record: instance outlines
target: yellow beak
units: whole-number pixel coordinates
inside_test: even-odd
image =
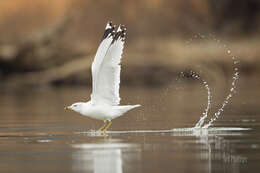
[[[71,107],[72,106],[68,106],[63,108],[66,110],[72,110]]]

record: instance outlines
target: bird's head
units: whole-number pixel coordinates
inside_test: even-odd
[[[69,106],[67,106],[63,109],[68,110],[72,110],[76,112],[80,112],[82,108],[82,105],[85,103],[81,102],[77,102],[79,103],[75,103]]]

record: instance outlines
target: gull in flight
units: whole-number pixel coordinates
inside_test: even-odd
[[[74,111],[86,116],[96,119],[104,121],[104,125],[98,130],[101,131],[105,134],[107,129],[111,126],[112,120],[122,115],[128,111],[135,108],[141,105],[129,105],[119,106],[120,102],[119,90],[120,80],[120,71],[121,69],[120,62],[122,55],[125,39],[126,31],[126,27],[120,24],[116,32],[115,30],[115,26],[112,26],[112,22],[108,22],[105,29],[102,39],[95,56],[94,61],[91,68],[92,72],[92,89],[91,100],[87,102],[79,102],[75,103],[70,106],[65,107],[65,109]]]

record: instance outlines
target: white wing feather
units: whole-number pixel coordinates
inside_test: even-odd
[[[103,40],[100,45],[96,54],[94,61],[92,65],[93,90],[91,96],[91,100],[94,104],[97,103],[102,103],[112,105],[118,105],[120,102],[119,90],[120,80],[120,74],[121,68],[120,63],[122,55],[124,44],[125,29],[121,25],[117,32],[113,36],[113,38],[109,37]]]
[[[92,92],[91,97],[94,101],[95,95],[96,92],[97,94],[97,85],[98,75],[100,68],[100,67],[107,52],[112,42],[113,38],[111,34],[112,34],[114,29],[113,30],[112,23],[110,22],[108,22],[106,26],[106,28],[101,42],[97,50],[94,60],[92,64],[91,71],[92,69]]]

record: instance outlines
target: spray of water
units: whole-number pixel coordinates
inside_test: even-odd
[[[231,50],[227,49],[227,47],[224,43],[222,47],[227,51],[228,56],[232,57],[234,72],[232,80],[231,87],[229,93],[225,98],[219,109],[215,112],[213,117],[210,119],[208,123],[203,126],[203,125],[205,121],[208,116],[209,108],[210,110],[211,100],[211,93],[210,88],[207,82],[197,74],[196,73],[192,71],[190,72],[190,76],[197,80],[201,81],[202,84],[207,91],[208,97],[207,107],[205,109],[202,115],[199,120],[194,127],[194,129],[207,128],[213,125],[213,124],[220,116],[226,106],[229,102],[232,97],[236,92],[236,85],[239,78],[238,66],[239,62],[231,52]],[[206,37],[203,35],[199,34],[194,36],[195,39],[200,38],[200,39],[204,39]],[[219,44],[220,42],[220,40],[218,40],[211,35],[210,36],[211,38]],[[192,39],[188,42],[190,43],[193,39]]]
[[[201,127],[203,124],[208,115],[208,112],[210,108],[211,102],[211,94],[209,86],[207,82],[203,79],[201,79],[203,85],[207,91],[208,97],[207,106],[202,115],[202,116],[198,122],[196,123],[195,128],[201,128]]]
[[[218,111],[214,113],[214,117],[210,119],[210,120],[207,124],[203,126],[203,128],[207,128],[213,125],[214,122],[219,118],[221,114],[224,110],[225,107],[229,102],[232,97],[236,92],[236,84],[239,78],[239,74],[237,66],[236,68],[235,66],[234,71],[233,78],[229,94],[227,95]],[[234,59],[236,58],[232,57],[234,65],[238,64],[239,61],[238,61]]]
[[[204,79],[200,77],[200,75],[195,72],[191,70],[191,71],[188,72],[187,76],[197,80],[200,81],[200,82],[204,87],[207,91],[208,96],[207,98],[208,102],[207,100],[207,105],[200,119],[196,124],[194,128],[201,128],[204,122],[208,115],[208,112],[210,108],[211,104],[211,93],[210,88],[208,84]],[[186,76],[183,72],[181,73],[182,77],[185,77]]]

